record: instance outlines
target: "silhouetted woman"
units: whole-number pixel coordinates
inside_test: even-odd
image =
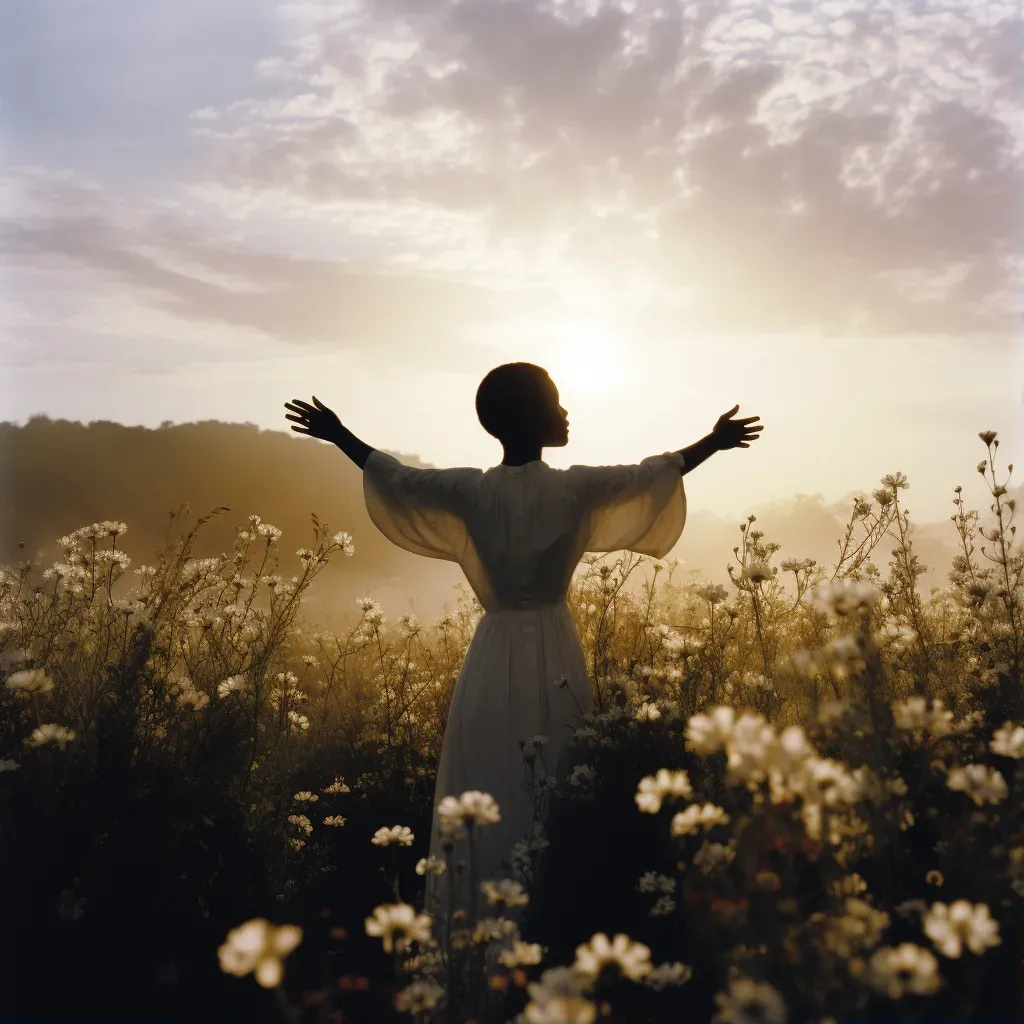
[[[748,446],[762,428],[748,425],[760,417],[732,420],[738,406],[721,416],[710,434],[689,448],[652,456],[635,465],[550,467],[541,459],[542,449],[568,444],[568,419],[553,382],[542,367],[523,362],[500,365],[485,376],[476,393],[476,409],[483,428],[503,444],[503,462],[490,468],[413,469],[362,442],[342,425],[335,414],[318,401],[286,403],[295,431],[333,442],[363,469],[364,500],[371,520],[393,543],[421,555],[459,562],[483,609],[453,694],[436,784],[431,854],[443,858],[436,812],[443,797],[477,789],[491,795],[500,807],[500,822],[474,829],[476,879],[507,877],[512,845],[532,835],[534,804],[524,787],[525,765],[520,742],[547,736],[533,767],[561,779],[572,770],[572,733],[593,703],[583,648],[566,600],[570,580],[584,553],[626,549],[663,559],[678,541],[687,515],[682,477],[718,450]],[[440,893],[447,881],[428,878],[428,909],[431,890]]]

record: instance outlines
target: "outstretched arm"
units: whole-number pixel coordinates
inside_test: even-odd
[[[759,415],[737,420],[730,419],[740,407],[736,405],[730,410],[720,416],[712,432],[694,444],[679,451],[684,459],[683,476],[695,468],[716,452],[738,447],[749,448],[749,442],[756,441],[763,426],[747,426],[752,422],[758,420]]]
[[[292,413],[285,418],[299,424],[291,426],[293,431],[328,441],[339,447],[361,470],[364,466],[367,458],[375,449],[365,443],[343,426],[335,413],[324,405],[314,395],[312,404],[296,399],[284,405]]]

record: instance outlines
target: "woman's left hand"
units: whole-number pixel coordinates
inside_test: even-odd
[[[748,424],[760,419],[759,415],[736,420],[731,418],[739,408],[738,404],[730,410],[719,417],[712,432],[713,437],[719,450],[726,450],[739,447],[744,448],[749,447],[749,442],[756,440],[760,436],[758,432],[763,430],[763,426],[748,426]]]

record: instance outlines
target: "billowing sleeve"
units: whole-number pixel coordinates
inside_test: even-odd
[[[628,550],[664,559],[680,538],[686,520],[686,501],[682,475],[685,459],[676,451],[646,458],[636,465],[604,466],[575,466],[568,469],[579,503],[585,542],[584,551],[597,553],[621,550]]]
[[[467,468],[445,469],[418,469],[405,466],[390,455],[375,449],[368,457],[363,468],[363,490],[365,506],[372,522],[393,543],[409,551],[429,557],[459,562],[463,554],[468,540],[465,511],[469,481],[481,471]]]

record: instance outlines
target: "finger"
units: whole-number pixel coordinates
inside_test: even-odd
[[[308,403],[304,401],[298,399],[294,399],[293,402],[295,406],[306,411],[311,413],[316,411],[315,408]]]
[[[746,423],[755,421],[761,418],[758,416],[753,416],[751,417],[744,418],[738,422]]]
[[[306,434],[308,435],[312,432],[309,430],[299,426],[292,426],[291,430],[301,434]]]
[[[329,411],[327,407],[321,403],[319,399],[313,396],[313,402],[317,408],[323,411]]]
[[[307,423],[306,417],[303,413],[303,415],[286,415],[286,419],[290,421],[301,423]]]
[[[749,445],[741,442],[738,446],[738,447],[745,448],[749,448]]]

